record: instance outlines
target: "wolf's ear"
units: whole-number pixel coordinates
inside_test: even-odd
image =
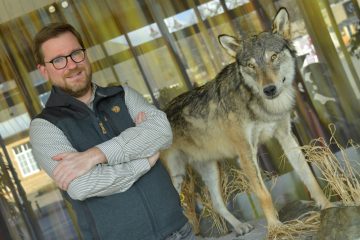
[[[291,36],[290,24],[289,19],[289,15],[286,9],[287,8],[280,8],[275,17],[272,24],[272,32],[274,33],[278,33],[284,36],[284,38],[290,40]]]
[[[240,41],[234,37],[224,34],[218,36],[218,40],[223,48],[225,49],[230,56],[235,57],[236,55],[237,50],[240,46]]]

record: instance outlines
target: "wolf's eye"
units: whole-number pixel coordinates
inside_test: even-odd
[[[273,61],[277,59],[278,58],[278,54],[273,54],[271,57],[272,62]]]
[[[247,67],[253,69],[256,67],[251,63],[247,63]]]

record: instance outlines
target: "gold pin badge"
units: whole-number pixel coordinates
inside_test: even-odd
[[[117,106],[113,106],[111,110],[112,112],[116,113],[120,112],[120,107],[116,105]]]

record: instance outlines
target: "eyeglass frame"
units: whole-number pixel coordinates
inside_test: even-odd
[[[69,55],[65,56],[60,56],[56,57],[53,59],[47,62],[44,61],[44,63],[51,63],[55,69],[60,70],[66,68],[66,67],[68,63],[68,57],[70,57],[72,61],[76,63],[80,63],[84,61],[86,57],[86,50],[85,48],[82,48],[75,50],[70,53]],[[60,68],[55,67],[54,60],[55,60],[59,58],[65,58],[65,63],[64,67]],[[79,51],[81,51],[83,54],[83,59],[80,61],[75,61],[72,56],[75,53]]]

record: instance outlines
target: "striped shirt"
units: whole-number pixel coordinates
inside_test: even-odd
[[[166,114],[147,102],[138,92],[124,85],[125,97],[125,103],[133,120],[140,111],[145,113],[146,119],[135,127],[128,128],[119,135],[111,139],[96,146],[103,152],[107,159],[107,164],[98,164],[85,174],[74,179],[70,184],[67,191],[71,198],[78,200],[83,200],[90,197],[99,196],[105,196],[125,191],[132,186],[137,179],[151,169],[147,159],[158,151],[166,148],[170,146],[172,142],[172,133],[170,125],[167,119]],[[36,118],[30,123],[30,139],[33,154],[36,160],[41,167],[51,177],[53,177],[53,172],[58,163],[51,158],[59,153],[68,152],[77,152],[61,130],[47,120]],[[94,83],[93,97],[88,105],[92,110],[92,108],[96,87]]]

